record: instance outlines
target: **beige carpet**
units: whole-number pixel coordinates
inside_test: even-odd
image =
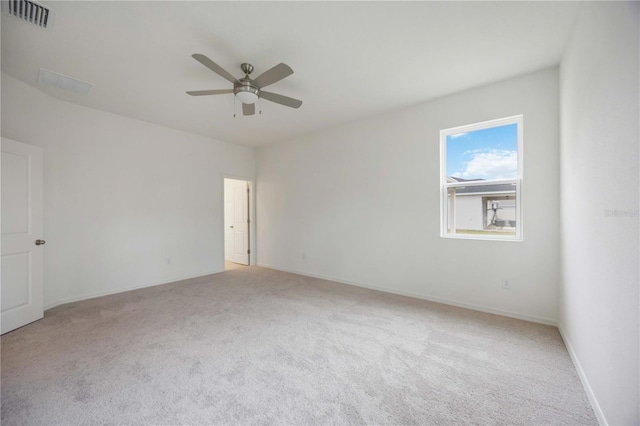
[[[240,264],[225,260],[225,271],[228,271],[245,268],[247,266],[245,265]]]
[[[2,425],[97,424],[486,424],[597,424],[560,336],[555,328],[255,267],[245,267],[210,276],[61,306],[46,312],[45,319],[2,336]]]

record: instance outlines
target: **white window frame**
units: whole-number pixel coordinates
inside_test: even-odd
[[[523,202],[522,193],[523,171],[523,115],[518,115],[445,129],[440,131],[440,196],[440,208],[441,237],[446,238],[482,240],[515,241],[523,241]],[[517,123],[518,150],[517,157],[518,176],[514,179],[490,180],[448,183],[446,173],[446,145],[448,136],[501,126]],[[455,215],[453,227],[449,227],[449,214],[448,191],[457,187],[483,186],[489,184],[515,184],[516,210],[516,231],[514,235],[455,234]],[[450,228],[454,232],[447,232]]]

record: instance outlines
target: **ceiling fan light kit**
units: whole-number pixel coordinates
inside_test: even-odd
[[[241,64],[241,69],[245,73],[245,77],[238,79],[234,78],[231,74],[202,54],[193,54],[192,57],[219,75],[233,83],[233,90],[224,89],[218,90],[186,91],[186,93],[192,96],[201,96],[233,93],[236,97],[243,105],[243,115],[255,115],[255,103],[260,98],[286,106],[294,108],[298,108],[302,105],[302,101],[282,95],[262,91],[262,88],[281,80],[294,73],[288,65],[281,63],[266,71],[255,79],[252,79],[248,76],[253,72],[254,68],[251,64],[245,63]]]
[[[252,87],[248,86],[240,86],[235,88],[234,87],[234,92],[239,101],[240,101],[244,104],[254,104],[258,99],[258,90]]]

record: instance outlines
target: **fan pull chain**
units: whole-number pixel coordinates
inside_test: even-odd
[[[236,118],[236,98],[234,95],[234,101],[233,114],[233,118]]]
[[[261,116],[262,112],[262,108],[261,110],[262,104],[261,102],[262,98],[259,98],[259,113]]]

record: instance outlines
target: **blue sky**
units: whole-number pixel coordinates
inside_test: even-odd
[[[508,179],[517,177],[517,123],[447,136],[446,147],[446,175],[469,179]]]

